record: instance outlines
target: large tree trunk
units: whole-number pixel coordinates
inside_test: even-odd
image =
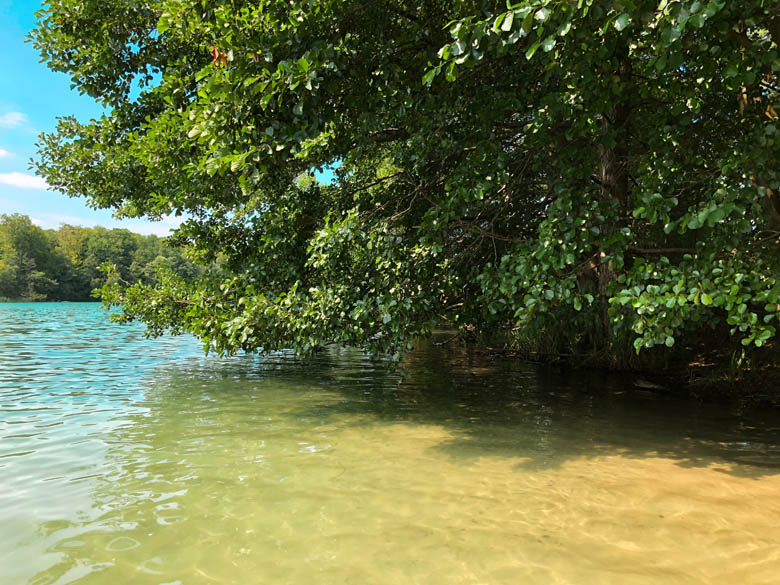
[[[599,144],[599,176],[601,187],[600,198],[604,201],[616,202],[621,216],[625,215],[628,201],[629,185],[628,160],[628,138],[631,109],[630,103],[631,95],[631,63],[625,55],[620,60],[616,74],[619,78],[622,90],[612,107],[602,115],[602,140]],[[598,343],[601,347],[608,346],[612,330],[606,303],[610,284],[617,279],[613,263],[604,259],[612,254],[613,250],[603,249],[599,252],[598,275],[598,292],[604,306],[602,311]],[[610,222],[605,227],[608,232],[619,229],[619,222]]]

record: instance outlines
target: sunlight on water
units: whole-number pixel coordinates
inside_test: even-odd
[[[523,584],[771,584],[780,572],[780,418],[775,413],[708,406],[632,393],[620,379],[544,373],[516,362],[486,360],[455,351],[421,347],[409,359],[405,378],[352,350],[334,350],[306,364],[289,355],[228,359],[205,358],[192,338],[144,340],[141,328],[113,326],[95,304],[0,305],[0,585],[59,585],[288,584],[292,585]]]

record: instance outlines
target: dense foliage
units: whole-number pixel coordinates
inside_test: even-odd
[[[394,352],[443,321],[477,333],[512,329],[525,337],[554,339],[556,349],[672,346],[682,334],[723,327],[746,345],[764,346],[775,334],[780,287],[780,145],[777,115],[780,19],[777,0],[559,0],[408,2],[401,0],[121,1],[50,0],[40,15],[32,40],[52,69],[69,72],[75,85],[108,108],[104,117],[86,123],[63,117],[56,132],[41,138],[38,170],[54,187],[129,216],[188,215],[176,238],[208,262],[223,255],[222,271],[197,280],[171,276],[159,284],[104,288],[107,302],[123,304],[123,319],[142,319],[154,332],[190,330],[220,352],[290,347],[305,353],[332,341]],[[306,174],[331,163],[338,166],[333,185],[319,185]]]
[[[92,301],[91,291],[106,284],[106,274],[99,268],[107,262],[115,266],[113,282],[120,282],[126,285],[141,283],[148,285],[157,282],[159,273],[173,272],[183,277],[193,277],[200,272],[190,261],[182,257],[181,251],[170,246],[164,238],[135,234],[123,229],[87,228],[63,224],[58,230],[45,230],[33,224],[27,215],[0,215],[0,299],[37,301],[44,300]]]

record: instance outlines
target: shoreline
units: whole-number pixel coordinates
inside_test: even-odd
[[[497,359],[516,360],[545,368],[566,370],[570,372],[585,371],[597,372],[626,378],[635,392],[663,396],[687,397],[698,400],[726,403],[736,401],[753,405],[760,404],[780,409],[780,348],[775,343],[762,349],[761,360],[755,358],[756,366],[737,366],[733,352],[738,351],[734,348],[706,349],[699,347],[688,347],[670,355],[639,356],[638,365],[631,367],[618,367],[608,361],[610,356],[602,354],[570,354],[528,351],[484,343],[458,343],[452,331],[439,330],[427,341],[441,347],[458,348],[473,355],[478,355],[490,360]],[[450,335],[448,340],[436,342],[434,338]]]

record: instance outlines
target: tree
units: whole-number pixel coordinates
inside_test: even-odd
[[[199,272],[192,262],[182,257],[181,251],[169,245],[166,239],[152,235],[148,236],[135,235],[136,249],[133,255],[132,263],[129,268],[129,282],[141,282],[145,284],[152,284],[156,282],[157,276],[161,269],[169,270],[185,278],[196,276]]]
[[[108,229],[100,227],[91,229],[85,241],[80,260],[82,267],[90,277],[90,289],[98,288],[102,285],[105,279],[99,268],[103,264],[109,262],[116,265],[119,277],[125,280],[131,280],[130,268],[138,245],[135,235],[125,229]]]
[[[62,260],[62,265],[57,274],[58,285],[55,300],[80,301],[92,300],[90,294],[91,289],[90,284],[95,275],[88,273],[82,262],[84,254],[84,246],[92,229],[84,227],[62,224],[52,236],[56,253]]]
[[[106,276],[101,269],[102,264],[111,263],[117,268],[115,281],[133,284],[140,281],[148,285],[157,283],[157,272],[163,271],[184,277],[193,277],[200,272],[190,261],[182,257],[181,250],[170,245],[166,239],[155,236],[144,236],[121,229],[108,230],[101,227],[91,228],[63,225],[57,230],[44,230],[33,224],[29,217],[17,214],[0,216],[0,297],[33,301],[46,300],[93,301],[92,290],[106,284]]]
[[[18,214],[0,216],[0,297],[21,298],[31,300],[44,300],[56,288],[57,282],[53,277],[59,264],[58,259],[53,252],[52,245],[44,230],[34,225],[28,217]]]
[[[221,352],[289,347],[305,353],[330,342],[395,352],[442,320],[476,331],[517,328],[530,337],[556,331],[563,345],[615,350],[632,341],[635,349],[673,343],[681,334],[726,323],[745,345],[763,345],[774,336],[779,300],[780,177],[777,114],[780,20],[777,3],[758,0],[439,2],[301,0],[212,4],[190,1],[78,3],[52,0],[41,13],[32,40],[51,68],[69,73],[75,85],[108,108],[100,119],[84,123],[68,117],[40,141],[39,171],[53,187],[128,216],[189,215],[175,237],[203,261],[219,265],[195,280],[169,274],[155,284],[105,287],[105,301],[123,305],[122,319],[145,320],[152,333],[190,331]],[[305,178],[312,168],[339,164],[334,185],[320,185]]]

